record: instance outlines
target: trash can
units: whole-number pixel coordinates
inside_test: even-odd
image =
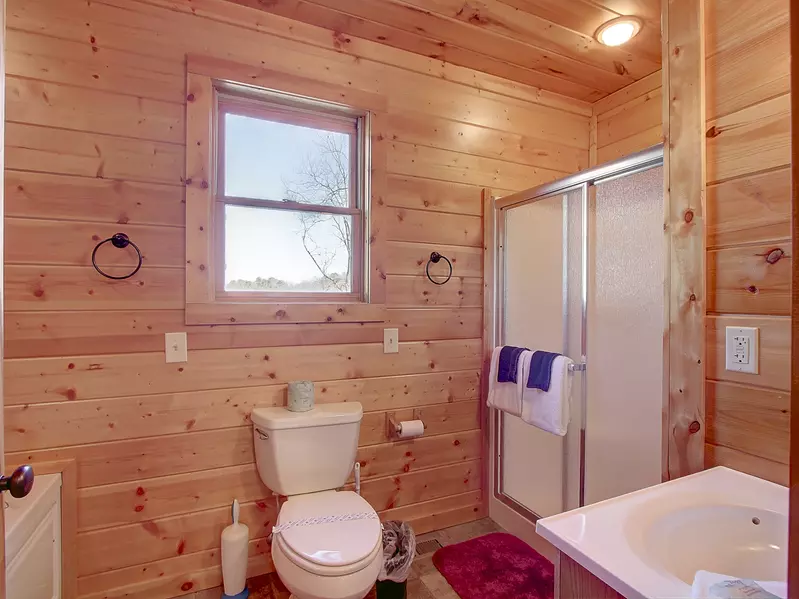
[[[414,532],[408,523],[396,521],[388,521],[383,524],[383,530],[382,537],[384,562],[376,586],[377,599],[405,599],[407,582],[415,555],[416,541]]]

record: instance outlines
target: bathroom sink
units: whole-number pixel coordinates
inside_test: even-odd
[[[691,598],[691,585],[698,570],[705,570],[730,576],[766,581],[785,581],[787,577],[788,488],[724,467],[708,470],[538,521],[536,531],[562,552],[628,599]]]
[[[644,534],[645,544],[651,560],[687,584],[691,585],[698,569],[721,573],[735,577],[767,581],[785,581],[787,573],[788,521],[787,516],[768,510],[746,506],[722,505],[707,505],[680,509],[664,515],[655,521]]]

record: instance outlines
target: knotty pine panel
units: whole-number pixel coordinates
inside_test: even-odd
[[[254,407],[282,405],[285,401],[285,385],[270,387],[241,388],[222,390],[206,390],[187,393],[61,402],[50,404],[30,404],[6,407],[8,432],[6,451],[10,452],[139,438],[145,437],[250,425],[249,414]],[[318,382],[318,402],[323,403],[337,401],[360,401],[368,412],[392,409],[416,408],[439,404],[447,405],[440,417],[455,417],[459,400],[470,400],[479,398],[479,379],[473,371],[440,375],[422,375],[344,381]],[[379,427],[383,415],[362,424],[362,442],[366,444],[383,442],[385,426]],[[373,441],[374,435],[366,433],[374,427],[379,436]]]
[[[591,144],[596,146],[596,155],[594,165],[609,162],[650,147],[663,141],[662,120],[662,72],[657,72],[597,102],[594,107],[595,130]]]
[[[781,463],[768,460],[728,447],[706,444],[705,449],[705,467],[724,466],[751,474],[784,486],[789,486],[789,466]]]
[[[790,93],[789,2],[774,0],[743,4],[730,0],[715,0],[706,6],[706,53],[708,310],[715,313],[707,318],[707,466],[725,465],[783,484],[788,484],[787,454],[791,357],[790,336],[790,272],[792,264],[790,213]],[[760,328],[760,371],[758,375],[730,372],[725,369],[725,327],[749,326]]]
[[[482,213],[482,195],[480,187],[420,178],[388,175],[388,187],[385,199],[387,205],[400,208],[427,209],[433,211],[481,217]]]
[[[761,243],[768,240],[783,240],[791,236],[790,221],[791,216],[790,169],[782,168],[734,179],[715,185],[708,186],[706,191],[707,207],[707,241],[708,247],[736,245],[747,243]]]
[[[425,270],[431,254],[429,245],[424,244],[397,242],[389,242],[386,247],[384,263],[387,275],[410,275],[425,276]],[[443,245],[436,245],[435,250],[444,255],[451,261],[454,273],[461,277],[482,277],[483,248]],[[446,275],[449,271],[447,265],[442,261],[437,264],[431,264],[430,271],[431,275],[435,277],[441,274]]]
[[[790,315],[790,278],[792,261],[790,240],[783,240],[766,245],[741,246],[709,251],[707,255],[708,312],[741,314]]]
[[[459,277],[453,276],[445,285],[437,285],[432,288],[427,276],[387,275],[387,293],[390,306],[404,306],[421,307],[426,306],[481,307],[483,298],[483,283],[482,278],[472,277]],[[437,265],[431,265],[431,276],[438,281],[443,281],[449,271],[447,266],[440,263]]]
[[[183,309],[185,305],[184,287],[185,277],[183,268],[172,268],[144,267],[134,278],[120,281],[115,281],[104,278],[91,266],[5,265],[5,311],[123,310],[133,309],[144,310],[160,310]],[[117,276],[129,273],[136,263],[132,257],[131,267],[104,266],[106,273]]]
[[[79,267],[91,262],[92,253],[97,243],[109,238],[120,230],[121,225],[104,224],[9,217],[5,221],[5,233],[6,245],[5,260],[7,264],[21,265],[30,264],[47,264]],[[131,224],[124,224],[124,230],[141,249],[143,265],[181,268],[185,262],[185,244],[181,228]],[[105,266],[134,267],[137,262],[136,251],[130,246],[123,250],[113,247],[111,243],[107,243],[97,251],[96,258],[99,265]]]
[[[283,405],[287,380],[314,377],[318,401],[361,401],[365,409],[358,459],[363,462],[364,494],[385,516],[410,520],[418,532],[482,517],[479,367],[482,349],[482,187],[500,196],[557,178],[587,165],[590,105],[516,82],[282,18],[219,0],[102,0],[10,0],[8,8],[9,37],[7,227],[15,241],[6,264],[6,422],[9,463],[75,459],[81,491],[78,507],[83,529],[77,545],[81,598],[167,599],[220,584],[218,545],[233,495],[246,499],[242,517],[251,527],[250,573],[272,570],[264,538],[274,523],[274,504],[255,474],[249,413],[255,405]],[[388,97],[387,184],[385,220],[375,224],[390,242],[384,268],[389,281],[387,323],[359,325],[186,326],[184,312],[184,72],[187,53],[247,64],[257,70],[347,86],[352,97]],[[108,282],[92,270],[87,257],[99,237],[118,231],[128,232],[147,258],[141,271],[130,281]],[[387,438],[386,414],[412,419],[417,409],[428,427],[422,439],[399,442]],[[424,279],[425,260],[434,249],[453,259],[454,280],[439,289]],[[166,366],[163,357],[163,333],[187,331],[190,361]],[[400,328],[400,354],[382,354],[382,327]],[[127,256],[111,254],[104,263],[116,274]],[[230,482],[206,493],[208,481],[222,476]],[[55,237],[58,241],[47,248],[41,240]]]
[[[6,121],[97,133],[113,134],[126,137],[179,144],[185,143],[185,134],[183,124],[183,109],[181,104],[135,97],[101,91],[91,90],[8,76],[6,80],[7,103],[6,108]]]
[[[391,308],[386,311],[386,323],[341,323],[334,328],[324,324],[296,325],[273,325],[267,330],[258,325],[219,325],[212,327],[186,325],[183,310],[141,310],[86,312],[62,311],[5,313],[5,341],[7,358],[39,357],[96,354],[154,352],[163,350],[163,333],[185,331],[191,349],[210,349],[297,345],[330,345],[336,343],[380,343],[383,338],[383,327],[401,328],[401,339],[409,341],[424,341],[448,339],[473,339],[482,336],[482,308]]]
[[[587,167],[585,149],[571,147],[550,139],[558,139],[556,131],[546,131],[548,139],[538,139],[525,132],[502,132],[465,123],[436,118],[421,119],[416,115],[409,113],[400,113],[389,117],[387,131],[392,140],[401,142],[457,151],[462,153],[561,171],[565,169],[576,172]]]
[[[69,176],[12,170],[7,163],[4,185],[5,216],[39,218],[43,216],[60,221],[92,221],[122,225],[143,225],[147,224],[181,226],[185,224],[184,190],[178,186],[136,182],[129,179],[113,179],[79,176]],[[14,152],[11,148],[6,147],[6,160]],[[182,171],[172,171],[174,176],[179,180]],[[6,129],[6,135],[11,127],[10,123]]]
[[[133,481],[82,489],[78,495],[80,507],[78,521],[79,530],[89,530],[125,524],[131,521],[143,522],[152,519],[228,505],[237,497],[240,502],[255,501],[270,494],[263,484],[251,459],[245,464],[155,478],[143,478]],[[359,450],[358,457],[362,464],[363,483],[375,478],[425,470],[429,468],[479,459],[480,443],[479,429],[467,433],[427,437],[414,440],[366,447]]]
[[[6,405],[11,405],[143,394],[206,390],[281,384],[313,374],[315,380],[359,379],[367,377],[417,374],[479,368],[482,362],[480,339],[421,342],[400,342],[398,354],[383,354],[382,344],[356,344],[325,346],[292,346],[261,348],[206,350],[190,350],[187,363],[165,363],[163,353],[147,353],[10,360],[6,364]]]
[[[739,111],[707,121],[707,180],[708,184],[784,166],[790,164],[790,94],[785,94],[745,108]]]
[[[789,438],[790,424],[790,393],[783,391],[769,391],[764,389],[728,383],[720,383],[708,382],[706,388],[706,417],[707,443],[728,447],[766,459],[788,465],[790,456]]]
[[[181,185],[184,156],[183,146],[155,141],[103,135],[89,132],[60,129],[45,126],[8,122],[6,128],[7,168],[23,171],[45,171],[49,173],[106,179]]]

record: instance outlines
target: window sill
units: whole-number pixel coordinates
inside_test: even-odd
[[[299,324],[384,322],[386,318],[386,306],[381,304],[355,303],[325,303],[218,302],[214,303],[186,303],[186,325],[245,324]]]

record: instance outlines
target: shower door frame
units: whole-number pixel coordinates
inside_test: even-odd
[[[484,362],[483,403],[487,398],[491,351],[504,342],[504,280],[505,210],[581,189],[581,316],[581,367],[580,401],[581,423],[579,443],[579,507],[585,505],[585,462],[587,370],[586,362],[587,344],[589,226],[588,221],[589,195],[596,184],[664,165],[664,145],[660,144],[645,150],[540,186],[500,198],[486,197],[484,206],[485,236],[484,272],[486,289],[484,301]],[[492,518],[519,524],[518,517],[534,526],[540,516],[504,492],[502,465],[502,414],[497,410],[486,410],[485,424],[488,431],[489,457],[488,461],[489,509]],[[664,413],[668,412],[669,385],[668,380],[668,335],[664,335],[664,374],[663,391]],[[567,444],[564,440],[563,511],[567,506],[567,477],[565,473]],[[669,300],[668,278],[664,276],[664,314],[668,320]],[[666,434],[667,423],[664,418],[663,459],[665,464],[668,440]],[[564,321],[568,318],[565,304],[569,299],[564,295]],[[568,329],[564,326],[564,341],[568,335]],[[504,512],[504,517],[498,517],[497,511]],[[529,538],[531,530],[521,536]],[[668,245],[663,250],[668,256]]]

